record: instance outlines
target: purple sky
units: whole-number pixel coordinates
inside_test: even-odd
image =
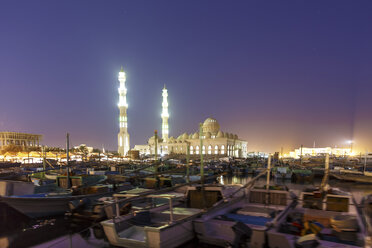
[[[314,141],[319,146],[348,146],[344,141],[352,139],[360,150],[372,149],[372,0],[269,1],[91,1],[30,1],[0,1],[0,130],[30,132],[44,135],[44,144],[52,146],[64,146],[66,131],[71,132],[71,143],[116,149],[118,127],[117,89],[119,85],[117,75],[122,64],[127,75],[128,101],[128,122],[132,145],[145,143],[154,130],[161,128],[161,90],[165,82],[169,91],[170,135],[177,136],[184,132],[195,132],[199,123],[208,117],[217,118],[223,131],[235,133],[249,142],[249,150],[278,151],[282,145],[285,151],[301,145],[312,146]]]

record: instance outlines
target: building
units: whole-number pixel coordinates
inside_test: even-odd
[[[289,152],[289,154],[288,155],[284,155],[284,157],[289,157],[293,158],[298,159],[302,156],[302,157],[306,157],[323,156],[327,154],[332,155],[337,157],[344,156],[349,156],[354,155],[351,148],[334,148],[330,147],[320,148],[315,148],[301,147],[293,151]]]
[[[32,147],[39,146],[39,143],[42,139],[42,135],[14,132],[0,132],[0,147],[8,145],[13,145],[25,147]]]
[[[118,80],[120,83],[120,87],[118,88],[119,96],[119,101],[118,105],[120,113],[119,118],[119,125],[120,129],[118,135],[118,153],[122,156],[126,156],[130,148],[130,137],[128,132],[127,111],[128,105],[126,99],[127,90],[125,84],[126,80],[126,76],[124,71],[122,67],[119,73]]]
[[[162,106],[163,110],[161,115],[162,119],[162,136],[160,139],[157,135],[157,144],[155,144],[155,139],[156,141],[155,135],[151,137],[146,145],[136,145],[133,150],[139,150],[141,155],[146,155],[155,154],[155,145],[157,146],[157,154],[165,155],[168,154],[182,154],[186,155],[188,150],[190,155],[200,155],[200,153],[213,156],[229,156],[245,158],[247,155],[247,142],[241,139],[235,134],[220,131],[220,126],[216,119],[212,118],[206,118],[201,127],[202,131],[201,133],[198,127],[196,132],[188,134],[184,133],[175,138],[171,136],[168,138],[169,133],[168,118],[169,118],[167,97],[168,93],[164,85],[162,94],[163,98]],[[203,144],[201,147],[201,138]],[[202,133],[202,137],[198,136]]]

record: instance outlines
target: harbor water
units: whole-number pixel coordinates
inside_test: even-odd
[[[5,204],[0,202],[0,247],[50,247],[63,248],[67,247],[76,248],[101,247],[112,247],[107,240],[100,224],[87,221],[72,219],[67,216],[52,217],[47,219],[31,219],[21,214],[9,207]],[[333,187],[349,192],[353,195],[357,202],[359,203],[362,197],[368,194],[372,194],[372,189],[371,185],[349,182],[342,182],[331,178],[328,183]],[[314,179],[313,183],[294,183],[289,180],[272,180],[270,184],[285,185],[297,195],[299,196],[302,190],[306,187],[320,185],[321,179]],[[221,184],[246,184],[253,176],[246,176],[242,177],[236,176],[224,176],[219,179]],[[255,185],[264,186],[267,180],[263,177],[257,181]],[[199,247],[197,241],[192,242],[183,246],[185,247]]]

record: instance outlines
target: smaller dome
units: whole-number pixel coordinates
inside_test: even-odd
[[[180,135],[176,138],[179,140],[182,139],[182,135]]]
[[[225,132],[224,135],[225,138],[229,138],[229,133]]]
[[[188,139],[188,135],[189,134],[186,133],[182,134],[182,139]]]
[[[211,138],[211,134],[212,133],[209,132],[205,133],[205,138]]]
[[[224,137],[224,133],[221,131],[219,131],[216,136],[218,138],[223,138]]]
[[[238,137],[235,133],[234,138],[234,139],[238,139]]]
[[[192,137],[194,139],[199,139],[199,134],[196,132],[195,132]]]

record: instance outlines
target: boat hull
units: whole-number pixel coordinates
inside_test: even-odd
[[[102,194],[96,194],[94,195],[68,196],[64,197],[2,197],[1,200],[11,207],[24,214],[32,218],[48,217],[49,216],[62,215],[69,210],[68,203],[71,201],[88,197],[98,196]]]

